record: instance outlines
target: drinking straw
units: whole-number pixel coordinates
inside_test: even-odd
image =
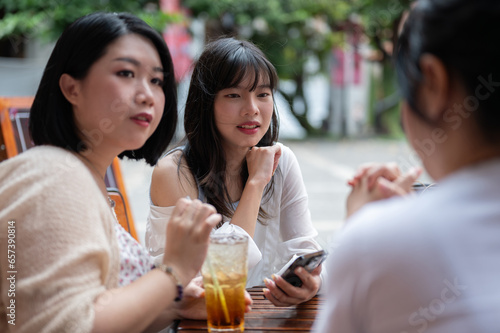
[[[207,256],[206,258],[207,262],[215,289],[220,299],[224,314],[226,322],[230,322],[229,314],[228,312],[227,305],[222,289],[219,284],[218,281],[215,271],[212,265],[211,264],[209,257]],[[191,200],[190,195],[186,196],[186,199]]]
[[[226,322],[230,323],[230,320],[226,302],[222,289],[219,284],[215,271],[212,265],[211,264],[209,257],[207,256],[206,260],[208,265],[213,282],[215,290],[216,290],[221,302],[221,304],[224,314]]]

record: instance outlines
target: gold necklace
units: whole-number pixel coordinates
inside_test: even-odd
[[[104,178],[101,178],[101,176],[98,169],[95,166],[90,160],[81,154],[77,154],[80,156],[90,165],[91,171],[91,172],[96,174],[98,179],[102,180],[102,184],[103,184],[107,194],[107,187]],[[109,195],[106,195],[109,204],[111,208],[114,208],[116,205],[115,201],[111,199]]]

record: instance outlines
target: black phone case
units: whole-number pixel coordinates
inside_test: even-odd
[[[298,276],[294,272],[296,268],[300,266],[305,268],[309,272],[313,271],[316,268],[325,260],[327,253],[322,250],[317,252],[300,256],[294,261],[286,271],[282,274],[282,278],[292,285],[299,288],[302,284],[302,282]]]

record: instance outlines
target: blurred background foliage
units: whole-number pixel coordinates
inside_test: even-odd
[[[35,38],[47,41],[56,40],[66,26],[80,16],[96,11],[130,12],[139,16],[159,31],[163,31],[166,25],[173,23],[181,23],[189,27],[190,19],[202,19],[205,23],[206,41],[222,35],[248,39],[259,45],[276,67],[281,79],[292,83],[292,89],[279,91],[291,106],[291,111],[309,135],[324,135],[324,129],[312,126],[308,119],[309,108],[305,98],[304,83],[312,76],[321,73],[328,76],[333,46],[342,47],[346,41],[346,34],[358,34],[368,41],[374,51],[369,60],[380,64],[383,74],[373,78],[371,85],[370,116],[377,133],[399,134],[398,93],[394,78],[394,70],[392,64],[392,50],[402,16],[410,5],[410,0],[213,0],[181,0],[186,15],[178,13],[164,13],[160,11],[158,1],[141,0],[0,0],[0,49],[5,49],[5,45],[15,43],[22,44],[23,40]]]
[[[311,125],[308,118],[309,108],[305,98],[304,85],[309,76],[319,73],[328,73],[328,61],[333,46],[342,42],[340,34],[335,28],[336,23],[343,21],[348,14],[350,9],[349,3],[342,1],[316,0],[305,1],[301,0],[248,0],[244,1],[232,0],[213,1],[209,0],[185,0],[184,4],[192,11],[193,16],[198,17],[202,16],[206,18],[206,39],[212,39],[222,35],[236,36],[251,40],[261,48],[275,66],[281,79],[293,82],[293,91],[280,90],[281,95],[285,98],[291,107],[291,111],[309,135],[321,134],[321,130]],[[306,66],[307,61],[318,65]]]
[[[69,24],[79,17],[95,11],[126,12],[130,12],[135,14],[142,18],[159,31],[163,29],[167,23],[177,22],[183,19],[182,15],[176,14],[169,14],[159,11],[158,3],[150,0],[86,0],[82,1],[70,0],[0,0],[0,39],[33,38],[41,38],[45,40],[55,40]]]
[[[279,90],[291,107],[291,111],[309,135],[324,135],[324,128],[312,126],[308,119],[309,107],[305,98],[304,83],[312,76],[321,73],[328,76],[331,59],[332,46],[342,47],[346,41],[345,34],[362,35],[375,50],[369,61],[378,62],[382,70],[380,76],[372,76],[370,100],[370,118],[376,132],[393,136],[402,136],[399,118],[399,94],[397,89],[392,61],[392,51],[403,14],[407,11],[410,5],[411,0],[269,0],[265,1],[257,0],[184,0],[183,4],[190,9],[193,17],[203,17],[206,21],[206,36],[208,40],[223,35],[235,36],[252,40],[262,48],[276,68],[281,79],[293,82],[294,89],[290,91]],[[316,66],[306,66],[307,62],[317,64]]]
[[[353,2],[352,11],[360,16],[363,33],[368,39],[371,45],[376,51],[376,56],[372,60],[378,62],[382,69],[381,76],[373,78],[371,86],[370,107],[371,105],[370,116],[376,133],[389,135],[395,137],[404,137],[400,121],[399,105],[400,99],[392,58],[392,51],[397,39],[398,31],[401,27],[403,18],[406,14],[414,0],[358,0]]]

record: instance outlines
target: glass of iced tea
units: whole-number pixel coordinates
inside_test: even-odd
[[[208,327],[209,332],[244,332],[244,325],[245,301],[244,296],[247,274],[247,265],[248,237],[240,235],[230,234],[213,234],[210,238],[210,243],[205,261],[202,267],[203,282],[204,282]]]

